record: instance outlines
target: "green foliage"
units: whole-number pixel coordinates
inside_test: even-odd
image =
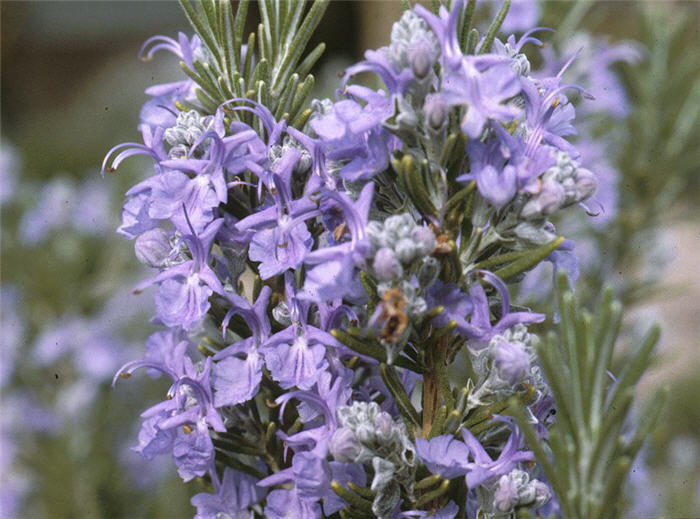
[[[247,36],[245,52],[243,48],[245,23],[249,5],[249,0],[240,1],[235,15],[230,1],[218,0],[179,0],[183,10],[206,50],[205,57],[195,57],[192,71],[185,63],[181,63],[184,72],[198,84],[197,98],[207,111],[214,113],[219,105],[234,98],[248,98],[265,105],[277,119],[285,119],[296,128],[303,125],[309,113],[301,109],[307,105],[315,79],[309,73],[325,49],[325,44],[321,43],[304,56],[305,48],[331,0],[315,0],[307,11],[305,1],[276,1],[262,0],[257,3],[261,21],[257,31]],[[248,112],[231,112],[227,114],[251,124],[259,124]]]
[[[632,463],[659,416],[665,396],[664,392],[659,392],[646,409],[632,434],[626,434],[627,419],[630,414],[635,385],[649,365],[652,351],[659,337],[659,328],[654,326],[638,349],[630,356],[626,365],[613,382],[609,372],[622,318],[621,304],[613,300],[611,288],[605,291],[594,316],[579,307],[573,295],[569,290],[566,275],[558,276],[558,303],[561,316],[558,333],[550,333],[537,349],[543,372],[550,384],[557,410],[557,422],[549,431],[550,454],[529,424],[521,406],[514,402],[509,409],[523,431],[531,448],[557,493],[564,517],[575,519],[619,518],[621,512],[619,496]]]

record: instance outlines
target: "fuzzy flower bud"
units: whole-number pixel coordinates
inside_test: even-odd
[[[403,238],[398,241],[394,249],[396,256],[402,264],[407,264],[411,262],[414,258],[416,256],[417,250],[415,242],[411,239],[407,238]]]
[[[422,256],[427,256],[433,253],[436,247],[437,243],[435,235],[431,229],[427,227],[418,227],[413,230],[412,237],[417,250],[417,255]]]
[[[447,120],[448,109],[442,100],[441,96],[437,94],[429,94],[426,98],[423,107],[424,115],[429,127],[434,130],[438,130],[442,128]]]
[[[593,195],[597,187],[597,181],[595,175],[585,168],[580,168],[578,163],[572,159],[568,153],[561,151],[555,152],[556,164],[545,171],[541,178],[534,179],[526,185],[524,191],[533,195],[522,208],[521,216],[526,219],[533,219],[552,215],[563,208],[582,201]]]
[[[373,268],[378,278],[383,281],[391,281],[397,279],[403,275],[403,269],[393,250],[384,246],[376,252],[373,264]]]
[[[180,112],[177,117],[175,125],[165,131],[164,136],[165,141],[172,147],[169,154],[172,157],[181,157],[186,155],[190,148],[199,138],[204,133],[211,127],[213,120],[213,116],[202,116],[196,110],[192,110],[185,112]]]
[[[411,10],[406,10],[398,22],[394,23],[391,34],[391,43],[388,49],[388,57],[395,69],[400,70],[410,67],[419,80],[427,76],[440,53],[440,46],[434,34],[429,28],[424,19]]]
[[[589,170],[584,168],[580,168],[577,170],[576,181],[576,198],[579,200],[584,200],[592,196],[596,192],[597,186],[597,180],[595,174]]]
[[[436,280],[440,272],[440,263],[436,258],[429,256],[423,259],[423,262],[418,271],[417,277],[419,284],[423,287],[429,287]]]
[[[494,366],[499,377],[512,385],[518,384],[528,375],[530,366],[530,356],[522,347],[518,342],[498,341],[494,348],[493,354],[494,360]]]
[[[410,47],[408,56],[412,71],[418,79],[422,79],[428,75],[431,69],[435,59],[435,55],[434,50],[429,41],[423,39],[419,39]]]
[[[329,442],[329,450],[336,461],[343,462],[354,462],[359,455],[361,450],[361,447],[356,438],[352,430],[347,428],[339,428],[334,433]]]
[[[279,323],[285,326],[290,326],[292,323],[290,313],[287,303],[283,301],[276,306],[272,309],[272,314],[274,319]]]
[[[512,511],[517,504],[519,500],[517,483],[508,476],[510,475],[505,475],[500,478],[497,487],[494,493],[494,499],[493,503],[495,511],[506,514]]]
[[[501,476],[493,495],[493,506],[495,511],[501,514],[509,514],[518,506],[529,506],[540,507],[550,499],[551,493],[547,485],[536,479],[531,480],[528,473],[519,469],[515,469],[506,475]]]
[[[533,480],[531,483],[534,488],[534,492],[535,496],[534,500],[533,507],[537,508],[540,507],[546,503],[551,499],[551,491],[549,487],[544,483],[538,480]]]
[[[144,265],[155,268],[160,268],[166,265],[172,252],[172,248],[170,244],[168,233],[163,228],[154,228],[143,232],[135,241],[134,246],[137,259]]]

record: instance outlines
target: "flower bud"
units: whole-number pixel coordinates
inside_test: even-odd
[[[417,252],[417,248],[415,243],[412,239],[408,238],[403,238],[394,246],[394,251],[399,261],[403,264],[407,264],[411,262],[415,257]]]
[[[595,192],[597,188],[597,179],[594,173],[587,169],[583,168],[579,168],[576,173],[576,197],[577,201],[582,201],[592,196]]]
[[[493,351],[494,363],[494,367],[500,379],[506,381],[512,385],[518,384],[529,374],[530,362],[530,356],[522,347],[519,343],[501,340],[496,343]]]
[[[549,487],[544,483],[540,481],[535,479],[531,483],[534,488],[535,492],[535,496],[534,503],[533,507],[536,508],[540,507],[549,501],[551,497],[551,491]]]
[[[423,108],[424,115],[429,127],[434,130],[438,130],[442,128],[447,119],[448,111],[447,107],[443,102],[440,95],[434,94],[429,94],[426,98]]]
[[[562,185],[554,180],[546,180],[542,185],[538,194],[527,202],[523,208],[521,215],[527,219],[543,215],[552,215],[563,206],[566,200],[566,194]]]
[[[336,461],[343,462],[354,462],[357,457],[360,453],[361,447],[354,434],[350,429],[341,427],[334,432],[329,442],[329,450]]]
[[[506,514],[511,512],[518,503],[519,499],[517,483],[511,479],[508,475],[502,475],[498,483],[498,486],[495,491],[493,504],[496,511]]]
[[[292,323],[290,313],[288,306],[285,301],[283,301],[273,308],[272,313],[274,319],[279,323],[285,326],[290,326]]]
[[[418,271],[417,277],[419,284],[423,287],[429,287],[436,280],[440,272],[440,265],[438,260],[431,256],[429,256],[424,258],[423,262]]]
[[[416,227],[413,231],[412,235],[416,248],[416,254],[419,256],[427,256],[433,253],[437,244],[435,235],[431,229],[427,227]]]
[[[392,435],[394,424],[393,420],[389,414],[383,411],[375,420],[376,431],[377,435],[384,439],[389,439]]]
[[[433,47],[429,42],[422,38],[420,38],[411,45],[408,54],[409,61],[412,70],[417,79],[424,79],[430,72],[434,63],[435,55]]]
[[[161,228],[156,228],[146,231],[137,238],[134,245],[136,257],[143,264],[150,267],[157,268],[165,266],[171,254],[172,250],[167,232]]]
[[[400,278],[403,274],[403,269],[395,255],[393,250],[387,247],[383,247],[376,252],[373,264],[373,268],[377,277],[382,281],[391,281]]]
[[[355,429],[355,436],[357,440],[360,444],[371,444],[375,438],[375,434],[374,423],[369,421],[358,423]]]

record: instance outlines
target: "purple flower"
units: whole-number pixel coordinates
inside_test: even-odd
[[[478,170],[475,175],[478,190],[483,197],[494,205],[499,210],[512,199],[516,193],[516,170],[512,165],[505,166],[500,173],[492,165],[485,165],[482,169]]]
[[[382,93],[355,84],[345,88],[346,95],[365,101],[364,106],[354,99],[347,99],[339,101],[333,105],[329,113],[320,115],[310,121],[309,125],[319,137],[315,140],[290,128],[289,133],[307,148],[313,159],[315,171],[331,188],[335,188],[335,181],[329,179],[326,161],[340,161],[345,163],[340,171],[340,177],[350,181],[368,179],[387,168],[389,163],[389,153],[394,148],[393,141],[382,127],[382,122],[393,113],[392,102]]]
[[[495,325],[491,325],[489,305],[484,289],[480,283],[474,283],[470,289],[470,295],[474,308],[469,325],[465,326],[458,323],[458,330],[468,337],[482,341],[489,341],[494,335],[498,334],[519,323],[541,322],[545,319],[545,315],[529,312],[510,312],[510,298],[507,287],[497,276],[490,272],[481,270],[477,273],[495,288],[501,298],[501,318]]]
[[[239,296],[231,294],[225,294],[234,307],[226,315],[222,325],[225,336],[230,318],[234,315],[239,315],[244,318],[252,333],[250,337],[233,344],[222,350],[213,357],[216,361],[213,372],[214,402],[216,407],[239,404],[247,401],[254,397],[257,392],[262,376],[262,358],[258,350],[267,340],[271,330],[269,321],[267,317],[267,307],[271,291],[270,287],[263,287],[254,305],[250,304]]]
[[[127,199],[123,206],[122,217],[122,224],[116,231],[130,239],[134,239],[148,230],[155,228],[158,224],[157,220],[149,216],[150,186],[142,183],[130,189],[127,193]]]
[[[364,53],[365,60],[346,69],[343,82],[344,83],[351,77],[364,72],[370,72],[379,76],[386,86],[390,94],[404,94],[410,85],[415,79],[414,72],[409,68],[397,69],[392,62],[389,49],[385,47],[378,50],[369,50]],[[418,58],[417,67],[421,73],[425,68],[424,62],[430,62],[430,50],[428,50],[427,56]],[[430,63],[428,63],[428,72],[430,67]]]
[[[311,299],[330,300],[341,299],[352,292],[353,286],[353,276],[356,264],[362,261],[369,252],[370,245],[366,233],[370,205],[373,197],[374,184],[370,181],[363,188],[356,202],[349,198],[345,193],[326,191],[325,196],[336,202],[343,212],[351,238],[349,241],[316,250],[307,255],[304,262],[313,266],[307,273],[304,287],[304,291]]]
[[[460,16],[464,7],[464,0],[457,0],[449,12],[443,4],[440,8],[437,16],[423,6],[418,4],[414,7],[414,11],[425,20],[432,30],[439,43],[441,51],[441,57],[443,68],[448,69],[458,68],[463,57],[459,42],[457,35],[457,27]]]
[[[317,519],[321,517],[321,509],[317,502],[308,502],[300,498],[297,492],[292,490],[273,490],[267,497],[267,505],[264,510],[264,516],[268,519]]]
[[[459,506],[455,503],[453,501],[449,501],[444,507],[436,511],[430,518],[433,519],[454,519],[459,511]]]
[[[139,444],[136,450],[148,458],[166,452],[178,441],[182,446],[195,440],[185,440],[179,437],[174,438],[172,431],[181,426],[191,429],[195,425],[200,436],[203,429],[208,439],[207,424],[218,432],[224,432],[226,429],[220,416],[214,407],[210,379],[212,360],[208,357],[201,367],[195,366],[189,357],[183,354],[187,344],[184,340],[176,344],[173,351],[169,354],[163,351],[164,347],[175,342],[173,336],[163,342],[164,336],[151,343],[152,347],[146,358],[125,364],[114,376],[113,386],[119,377],[128,378],[136,369],[145,368],[159,371],[169,377],[173,382],[168,392],[169,398],[142,413],[144,420],[139,436]],[[207,446],[201,438],[195,441],[197,448]],[[181,447],[179,456],[184,456],[185,447]]]
[[[213,485],[216,493],[199,493],[192,497],[191,504],[198,509],[194,519],[219,519],[223,517],[230,517],[234,519],[248,519],[252,518],[252,512],[248,511],[248,507],[261,499],[261,493],[254,478],[248,475],[226,467],[223,473],[223,477],[220,483],[215,471],[211,471]]]
[[[452,479],[456,477],[465,475],[469,470],[468,464],[469,448],[462,442],[456,439],[451,435],[442,435],[427,440],[424,438],[416,438],[416,453],[432,474],[439,474],[446,479]]]
[[[203,421],[199,421],[193,430],[178,430],[177,436],[173,444],[173,455],[180,477],[186,482],[198,476],[202,476],[212,467],[214,460],[214,447],[206,425]]]
[[[437,306],[442,306],[446,309],[431,321],[438,327],[445,327],[453,318],[462,318],[472,312],[473,306],[471,299],[468,294],[463,293],[456,284],[446,284],[437,279],[429,288],[426,295],[426,302],[429,308],[433,308]]]
[[[299,452],[294,455],[291,467],[278,472],[258,482],[259,486],[266,487],[286,483],[293,483],[298,497],[306,502],[314,502],[325,496],[330,486],[331,476],[331,470],[328,462],[313,452]]]
[[[193,233],[182,237],[189,247],[192,259],[167,269],[155,277],[140,283],[135,290],[140,291],[153,284],[161,284],[156,297],[156,316],[164,324],[171,327],[182,326],[186,331],[194,328],[206,314],[210,306],[208,299],[214,292],[222,294],[224,289],[216,274],[207,263],[210,250],[216,234],[223,224],[224,219],[218,219],[207,226],[199,236]]]
[[[586,98],[593,99],[592,95],[576,84],[562,84],[562,75],[577,57],[577,52],[566,62],[555,76],[546,78],[539,81],[522,76],[520,80],[525,107],[527,134],[527,142],[526,155],[532,157],[538,146],[542,143],[551,145],[565,151],[574,152],[573,146],[563,138],[577,133],[572,124],[575,115],[575,110],[563,92],[567,90],[579,91]]]
[[[251,260],[260,262],[259,272],[262,279],[267,279],[290,269],[298,268],[313,244],[313,239],[304,221],[318,214],[314,206],[304,208],[298,215],[293,214],[306,204],[295,204],[292,198],[292,190],[291,186],[293,169],[302,155],[296,150],[292,149],[283,155],[277,162],[275,166],[276,171],[270,173],[267,186],[275,202],[276,213],[266,223],[256,217],[255,228],[259,230],[254,235],[250,243],[249,256]],[[242,229],[245,224],[242,221],[238,228]],[[261,228],[264,224],[267,228]]]
[[[170,241],[170,237],[164,229],[156,227],[148,230],[139,235],[136,239],[134,244],[135,254],[138,260],[145,265],[154,268],[160,268],[167,267],[169,262],[174,258],[174,251]]]
[[[172,451],[173,444],[177,434],[175,429],[161,429],[160,424],[170,416],[164,411],[157,414],[150,416],[143,421],[138,436],[138,445],[132,449],[141,454],[145,459],[150,460],[159,455],[168,453]]]
[[[519,93],[521,89],[517,74],[513,70],[509,60],[496,55],[485,55],[477,57],[465,56],[462,61],[462,65],[459,70],[449,73],[445,78],[443,86],[443,100],[449,106],[462,105],[466,107],[466,112],[461,125],[462,131],[471,138],[479,137],[489,120],[500,122],[510,122],[520,115],[520,111],[516,106],[504,103]]]
[[[215,406],[220,407],[228,405],[234,405],[245,402],[251,399],[257,394],[262,374],[262,360],[258,355],[248,354],[246,358],[242,359],[235,356],[231,356],[221,360],[216,364],[214,370]]]
[[[219,199],[209,179],[205,176],[190,177],[181,171],[172,170],[159,175],[153,185],[149,200],[150,202],[148,213],[151,218],[158,219],[170,219],[179,231],[189,233],[190,230],[186,220],[190,222],[194,233],[200,233],[214,218],[214,208],[219,205]],[[187,219],[183,218],[186,210]]]
[[[466,476],[466,482],[469,489],[473,488],[497,476],[507,474],[521,462],[534,460],[534,455],[529,451],[519,451],[522,441],[518,427],[507,421],[511,428],[512,432],[497,459],[493,460],[478,441],[467,428],[463,428],[462,433],[464,441],[470,452],[473,462],[466,463],[469,470]],[[506,421],[505,417],[495,417],[501,420]]]

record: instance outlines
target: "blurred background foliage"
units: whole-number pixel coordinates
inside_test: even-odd
[[[165,381],[143,377],[111,389],[111,376],[121,363],[141,356],[148,333],[151,295],[130,296],[130,287],[145,274],[136,262],[130,243],[115,234],[125,190],[143,177],[151,163],[137,159],[125,163],[116,174],[101,180],[97,172],[105,152],[114,144],[137,139],[136,122],[146,86],[179,78],[176,60],[163,54],[148,64],[135,58],[142,41],[154,34],[175,35],[178,30],[189,32],[186,20],[175,2],[2,2],[2,147],[0,151],[0,203],[2,209],[0,411],[0,517],[64,518],[191,517],[190,496],[198,491],[196,482],[182,485],[168,459],[147,463],[128,450],[136,441],[135,421],[146,397],[163,393]],[[619,214],[605,226],[584,226],[577,222],[560,222],[586,255],[578,290],[589,300],[596,298],[603,283],[611,281],[629,308],[626,336],[631,340],[656,319],[665,326],[657,365],[640,387],[640,396],[662,383],[670,384],[670,401],[639,465],[634,468],[629,491],[630,517],[642,517],[652,509],[657,516],[700,517],[700,361],[697,259],[700,255],[700,220],[697,208],[700,191],[700,46],[700,2],[610,2],[579,6],[570,2],[542,3],[542,26],[559,27],[565,18],[568,27],[548,41],[562,48],[573,29],[607,37],[610,41],[635,40],[643,44],[643,57],[636,65],[622,64],[616,69],[628,89],[630,113],[614,124],[604,116],[590,122],[594,133],[610,143],[607,159],[619,170]],[[338,72],[361,57],[363,50],[388,44],[391,23],[400,17],[400,2],[333,2],[314,41],[325,41],[329,48],[317,67],[317,97],[332,95]]]

